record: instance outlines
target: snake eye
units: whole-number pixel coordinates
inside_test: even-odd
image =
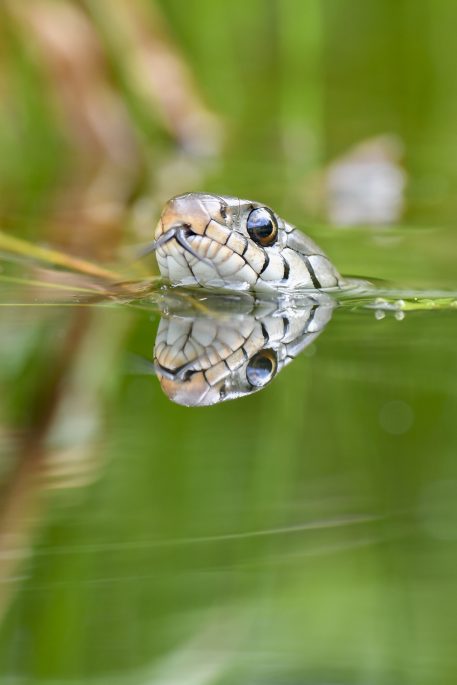
[[[246,371],[246,376],[247,380],[251,386],[260,388],[262,387],[272,380],[277,370],[277,360],[276,353],[271,349],[264,349],[257,353],[249,360]]]
[[[252,240],[262,246],[267,246],[271,245],[276,241],[278,234],[278,226],[273,213],[267,207],[261,207],[251,211],[247,219],[247,230]]]

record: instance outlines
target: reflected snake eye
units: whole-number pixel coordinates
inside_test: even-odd
[[[264,349],[257,353],[249,360],[246,371],[246,376],[247,380],[251,386],[260,388],[262,387],[272,380],[277,370],[277,360],[276,353],[271,349]]]
[[[247,230],[252,240],[262,246],[270,246],[276,241],[278,234],[278,226],[274,214],[267,207],[261,207],[251,211],[247,219]]]

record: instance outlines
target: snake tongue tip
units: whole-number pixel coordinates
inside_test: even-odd
[[[156,250],[158,246],[157,241],[153,241],[142,248],[137,252],[136,259],[140,259],[150,254]]]

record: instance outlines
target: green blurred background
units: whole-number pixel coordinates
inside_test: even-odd
[[[262,393],[213,408],[187,409],[170,404],[154,378],[131,373],[131,354],[151,357],[159,315],[153,306],[70,307],[54,293],[42,297],[49,271],[2,256],[0,429],[2,496],[0,515],[0,683],[100,683],[176,685],[432,684],[457,682],[455,647],[457,598],[456,311],[419,311],[376,319],[370,310],[342,306],[316,344]],[[403,287],[455,289],[455,229],[457,173],[456,4],[450,0],[264,0],[217,2],[206,0],[67,0],[4,0],[0,5],[0,224],[3,232],[120,269],[130,246],[150,239],[163,201],[184,190],[205,190],[262,200],[315,237],[344,273],[383,278]],[[20,288],[10,279],[27,278]]]
[[[228,3],[192,0],[184,6],[179,0],[110,3],[106,0],[16,3],[12,0],[1,3],[1,208],[3,219],[35,240],[45,230],[39,219],[52,219],[59,241],[73,243],[73,249],[89,250],[96,238],[85,236],[84,223],[90,223],[103,244],[113,233],[125,231],[125,210],[148,210],[139,200],[162,202],[168,192],[195,186],[264,199],[283,211],[295,208],[295,216],[326,219],[324,190],[321,177],[326,165],[362,142],[383,135],[397,136],[398,154],[409,176],[404,220],[422,223],[452,223],[455,210],[455,166],[453,156],[457,101],[455,78],[454,3],[444,0],[370,0],[364,4],[350,0],[256,0]]]

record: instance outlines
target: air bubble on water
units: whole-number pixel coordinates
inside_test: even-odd
[[[383,306],[387,305],[387,300],[383,299],[385,298],[377,297],[375,301],[375,305],[378,306]]]
[[[381,320],[385,318],[386,314],[383,310],[380,309],[375,311],[375,317],[377,320]]]
[[[398,321],[400,321],[404,319],[405,317],[405,312],[403,311],[397,311],[395,314],[395,319]]]

